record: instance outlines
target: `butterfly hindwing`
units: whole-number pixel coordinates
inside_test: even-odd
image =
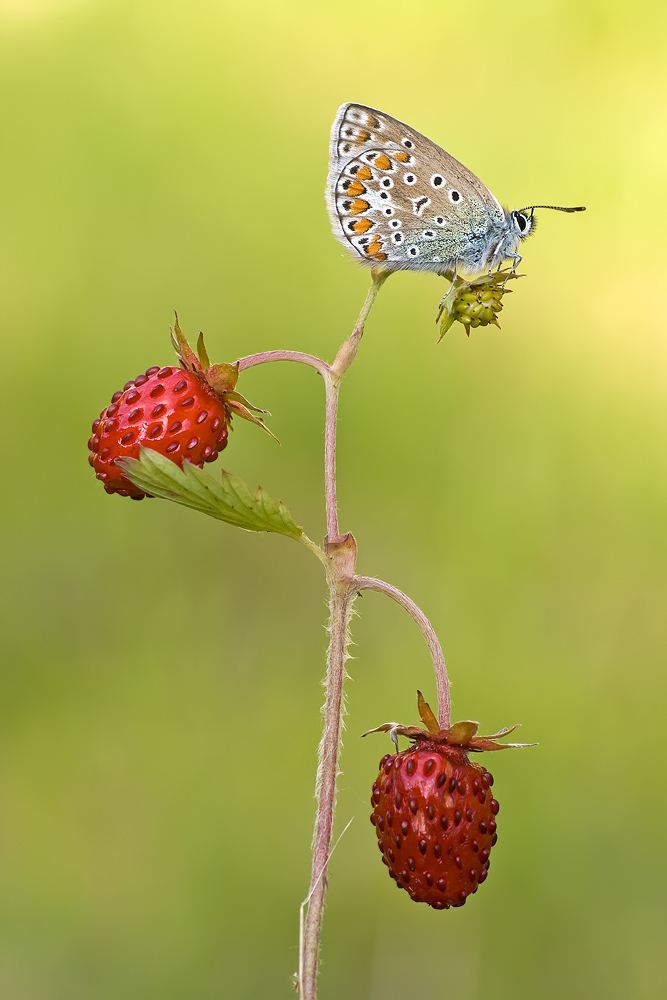
[[[327,200],[334,231],[341,242],[356,253],[364,262],[390,269],[425,269],[443,273],[452,270],[456,262],[476,261],[490,226],[504,223],[505,213],[491,193],[474,174],[452,156],[412,128],[381,112],[357,104],[346,104],[339,109],[332,129]]]

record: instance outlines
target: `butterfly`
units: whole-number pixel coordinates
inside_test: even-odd
[[[338,108],[331,135],[327,203],[334,235],[363,262],[384,271],[409,270],[432,271],[439,274],[475,276],[511,261],[514,272],[522,258],[517,249],[535,228],[534,209],[547,208],[565,212],[580,212],[585,208],[538,205],[507,211],[471,170],[419,132],[384,113],[359,104],[347,103]]]

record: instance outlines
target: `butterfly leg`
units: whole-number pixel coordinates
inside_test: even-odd
[[[438,323],[445,308],[446,302],[455,285],[458,278],[458,274],[457,270],[458,264],[458,260],[454,260],[454,264],[452,280],[446,293],[441,300],[436,318],[436,324]]]
[[[502,289],[503,293],[504,293],[506,285],[508,279],[516,273],[517,268],[522,260],[522,255],[516,254],[508,254],[507,259],[513,260],[513,264],[510,270],[508,271],[507,276],[503,284]]]

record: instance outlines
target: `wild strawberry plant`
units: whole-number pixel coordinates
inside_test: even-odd
[[[451,724],[448,673],[440,643],[426,615],[407,595],[386,581],[357,574],[357,548],[354,536],[339,529],[336,493],[336,427],[340,384],[355,358],[372,304],[388,274],[374,269],[371,287],[351,335],[343,342],[332,364],[309,354],[279,350],[247,356],[233,363],[211,364],[201,335],[195,353],[176,322],[171,335],[178,363],[167,367],[153,366],[118,390],[93,424],[88,460],[107,492],[137,499],[159,496],[246,530],[279,533],[302,543],[322,562],[329,591],[329,637],[323,731],[319,751],[316,816],[310,887],[301,910],[299,962],[296,984],[304,1000],[316,1000],[318,953],[330,857],[341,740],[344,683],[351,612],[355,598],[364,590],[378,591],[399,604],[416,622],[428,647],[434,668],[438,705],[435,714],[419,693],[419,710],[424,728],[387,723],[370,732],[389,732],[398,752],[383,757],[372,790],[372,821],[389,875],[415,900],[441,910],[462,905],[488,877],[490,852],[496,841],[498,803],[491,791],[493,779],[488,769],[470,761],[470,754],[520,745],[498,743],[509,729],[488,737],[477,737],[477,723],[467,721]],[[253,366],[281,361],[301,363],[319,372],[325,387],[324,485],[327,534],[321,547],[309,538],[281,502],[275,502],[261,487],[253,492],[243,481],[224,469],[218,478],[204,470],[228,445],[231,422],[236,415],[268,430],[260,413],[236,388],[240,375]],[[457,319],[466,329],[495,322],[509,272],[499,272],[505,276],[453,282],[442,309],[441,337]],[[399,753],[398,736],[411,741],[412,747]]]

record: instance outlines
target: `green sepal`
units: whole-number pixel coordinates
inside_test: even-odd
[[[197,356],[190,346],[180,327],[177,313],[175,313],[174,327],[170,331],[172,344],[184,368],[194,372],[201,372],[201,365]]]
[[[206,371],[211,365],[211,364],[205,345],[203,332],[200,331],[197,343],[197,352],[200,364],[201,364],[202,370]]]
[[[446,731],[448,741],[453,745],[469,745],[474,738],[480,725],[476,722],[470,721],[461,721],[453,725]]]
[[[226,399],[228,400],[227,405],[228,409],[249,421],[260,427],[280,445],[280,441],[265,423],[263,419],[254,416],[245,404],[240,402],[233,398],[238,395],[235,393],[228,393]],[[257,408],[253,407],[258,412],[268,413],[270,411],[261,410],[257,410]]]
[[[202,469],[188,462],[181,468],[168,458],[151,449],[140,447],[140,458],[117,459],[116,463],[133,483],[150,495],[173,501],[245,530],[278,533],[298,540],[304,532],[294,521],[284,503],[274,501],[260,486],[254,494],[243,480],[223,470],[221,482]]]
[[[429,705],[425,700],[422,693],[419,689],[417,692],[418,702],[418,710],[421,719],[429,733],[437,735],[440,731],[440,727],[438,721]]]
[[[440,321],[438,343],[439,343],[454,323],[458,320],[458,316],[452,311],[444,310],[438,314],[438,319],[442,314],[442,318]],[[435,322],[439,322],[437,318]]]
[[[208,366],[205,372],[205,377],[208,384],[217,392],[221,394],[225,394],[234,390],[238,380],[239,370],[238,361],[234,364],[226,363],[220,363]]]
[[[237,401],[244,405],[248,409],[257,413],[261,413],[271,415],[270,411],[257,407],[251,403],[247,398],[237,391],[229,391],[226,395],[227,400]]]

